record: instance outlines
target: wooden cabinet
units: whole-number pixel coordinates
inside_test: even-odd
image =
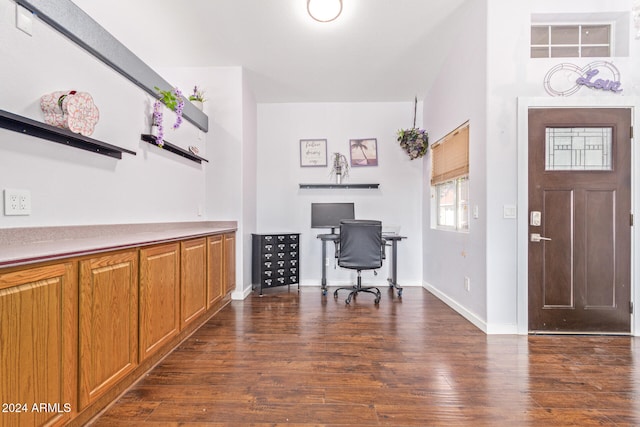
[[[180,247],[179,242],[163,245],[140,249],[139,315],[139,352],[141,362],[160,348],[180,331]]]
[[[181,242],[181,316],[180,320],[181,328],[193,321],[206,310],[207,304],[207,284],[206,280],[207,276],[206,272],[207,258],[207,243],[206,238],[200,238]]]
[[[207,268],[207,308],[209,308],[223,297],[223,284],[225,279],[223,266],[224,250],[223,248],[224,242],[222,235],[215,235],[207,238],[207,255],[208,259]]]
[[[236,238],[235,233],[227,233],[223,235],[224,242],[223,249],[224,247],[223,265],[224,271],[223,296],[232,291],[236,288],[236,255],[235,240]]]
[[[0,273],[0,400],[9,412],[0,413],[0,426],[64,424],[76,410],[77,362],[77,263],[69,261],[56,264],[5,273]],[[51,411],[34,411],[33,404],[51,403]]]
[[[0,426],[83,424],[99,411],[182,340],[187,337],[212,313],[226,303],[225,297],[235,286],[235,232],[78,257],[63,261],[0,269],[0,400],[10,412],[0,413]]]
[[[80,261],[79,322],[80,327],[79,338],[79,408],[83,409],[114,385],[136,367],[138,360],[138,252],[134,250],[105,255]]]

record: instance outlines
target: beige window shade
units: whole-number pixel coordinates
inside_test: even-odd
[[[468,175],[469,171],[469,129],[468,122],[449,134],[432,146],[432,170],[431,185],[435,185],[457,178]]]

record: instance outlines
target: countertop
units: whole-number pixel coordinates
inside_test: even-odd
[[[201,222],[150,223],[146,224],[123,224],[14,228],[0,229],[0,268],[5,267],[24,265],[38,262],[85,255],[113,250],[130,248],[235,231],[237,231],[237,221],[209,221]]]

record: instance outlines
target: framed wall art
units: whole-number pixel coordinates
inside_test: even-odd
[[[300,139],[300,167],[327,167],[327,139]]]
[[[367,166],[378,166],[377,139],[373,138],[369,138],[367,139],[350,139],[350,151],[351,165],[352,167]]]

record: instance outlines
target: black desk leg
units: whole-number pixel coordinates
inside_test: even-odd
[[[387,279],[390,287],[392,287],[396,289],[399,297],[403,296],[402,295],[402,289],[397,283],[397,240],[393,239],[391,242],[392,252],[391,273],[391,277]]]
[[[322,274],[321,283],[322,291],[322,295],[326,295],[327,294],[327,290],[326,283],[327,285],[326,274],[326,240],[322,239],[322,264],[321,268]]]

